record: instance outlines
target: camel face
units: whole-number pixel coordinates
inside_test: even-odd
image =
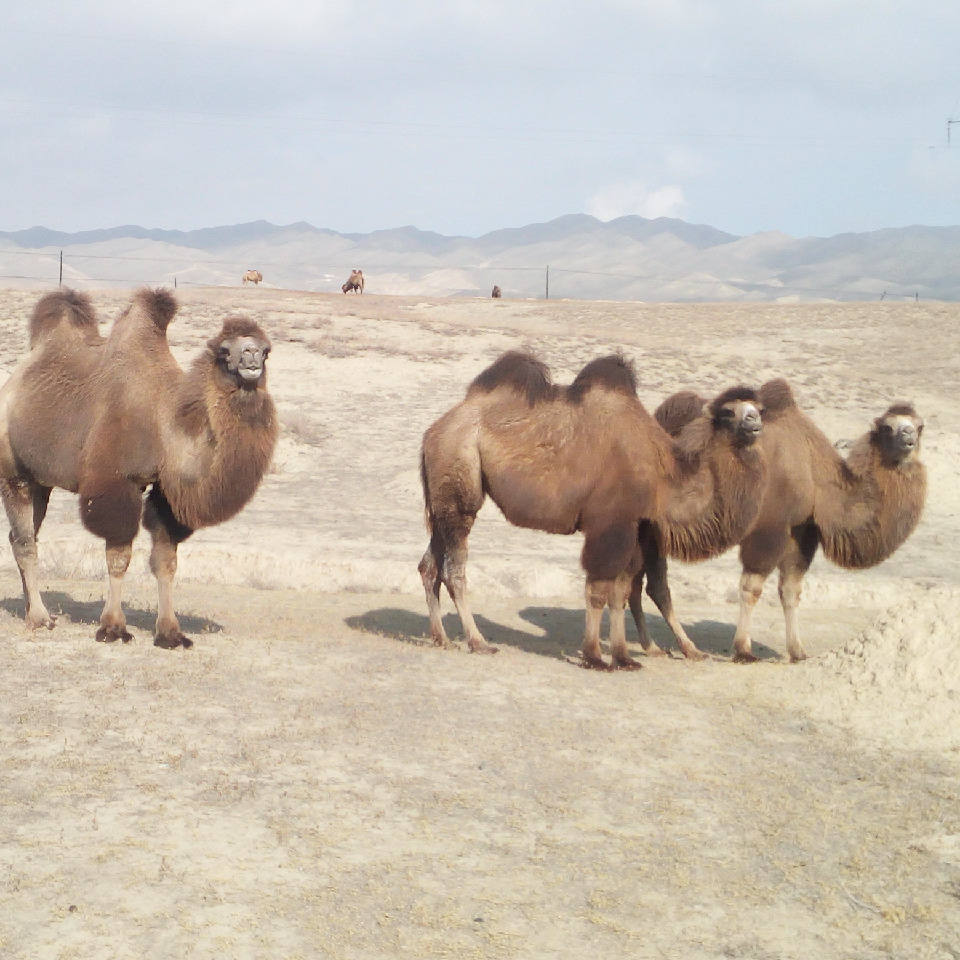
[[[265,337],[249,336],[239,336],[220,341],[217,347],[217,363],[230,377],[234,378],[239,386],[250,389],[255,388],[265,374],[265,363],[270,351],[270,343]]]
[[[923,420],[915,414],[905,413],[888,413],[877,421],[877,432],[878,442],[885,459],[891,463],[898,465],[910,459],[918,457],[920,452],[920,439],[923,429]]]
[[[727,430],[732,435],[733,441],[737,446],[746,447],[752,446],[760,437],[762,430],[762,408],[756,403],[750,400],[732,400],[723,403],[714,415],[714,420],[717,425]]]

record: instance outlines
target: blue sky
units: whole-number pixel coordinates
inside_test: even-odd
[[[740,234],[777,229],[794,236],[823,235],[913,224],[960,225],[960,121],[947,147],[947,120],[960,118],[960,19],[955,0],[595,0],[591,4],[534,0],[434,0],[335,2],[326,0],[107,2],[32,2],[7,9],[0,30],[0,122],[2,126],[0,231],[43,225],[69,231],[136,223],[149,228],[189,229],[261,219],[359,232],[405,226],[471,236],[568,214],[673,216]]]

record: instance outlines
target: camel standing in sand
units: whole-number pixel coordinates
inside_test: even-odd
[[[342,289],[344,294],[353,291],[362,294],[364,289],[364,278],[361,269],[353,269],[347,281],[343,284]]]
[[[919,458],[923,422],[911,404],[895,404],[874,421],[872,428],[854,444],[845,461],[813,422],[798,408],[788,383],[780,378],[764,384],[759,393],[764,407],[764,427],[761,444],[768,461],[768,475],[756,524],[741,542],[740,612],[734,642],[736,662],[755,662],[750,635],[751,618],[766,579],[774,569],[779,569],[779,593],[785,621],[787,653],[794,663],[807,657],[799,635],[798,611],[803,579],[820,545],[828,559],[846,569],[865,569],[888,558],[910,535],[920,519],[926,496],[926,471]],[[683,392],[665,400],[654,416],[672,434],[681,433],[704,401],[693,392]],[[648,593],[666,603],[673,632],[688,641],[672,614],[665,558],[647,557]],[[644,646],[651,653],[661,653],[649,640]]]
[[[110,589],[96,635],[97,641],[131,640],[121,604],[121,586],[141,520],[153,539],[149,565],[158,582],[159,602],[154,644],[169,648],[193,645],[181,631],[173,608],[172,587],[177,564],[177,545],[199,528],[223,522],[236,514],[253,496],[271,460],[278,430],[274,407],[266,388],[266,360],[271,343],[257,324],[243,317],[231,317],[185,372],[170,353],[165,332],[178,307],[170,292],[141,290],[104,339],[87,296],[67,290],[45,295],[37,304],[30,323],[30,352],[0,391],[0,491],[10,524],[10,540],[23,582],[28,628],[53,627],[55,619],[44,606],[38,586],[37,537],[53,486],[79,494],[81,520],[88,530],[105,540]]]
[[[494,285],[492,289],[491,298],[498,299],[502,297],[502,293],[501,289],[498,285]]]
[[[258,270],[250,269],[245,272],[242,278],[242,281],[244,285],[248,282],[252,282],[254,285],[258,285],[263,279],[262,273]]]
[[[478,630],[468,605],[465,573],[468,535],[487,493],[512,524],[553,533],[584,532],[581,562],[586,573],[586,624],[581,663],[590,668],[607,669],[601,657],[599,631],[604,605],[609,607],[612,668],[636,669],[641,665],[627,654],[623,613],[634,576],[644,560],[638,546],[641,528],[657,523],[667,554],[691,559],[715,555],[739,540],[756,517],[757,492],[765,475],[765,462],[756,441],[762,426],[755,392],[739,387],[720,395],[703,415],[674,442],[638,401],[633,368],[617,355],[590,362],[569,386],[554,386],[544,365],[528,355],[510,351],[472,381],[465,398],[433,424],[423,436],[421,470],[430,543],[418,567],[425,587],[432,636],[437,645],[450,645],[440,617],[440,586],[445,585],[458,610],[471,652],[496,652]]]

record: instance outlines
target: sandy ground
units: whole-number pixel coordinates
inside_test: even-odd
[[[104,594],[102,547],[80,529],[74,498],[57,493],[40,544],[46,598],[61,619],[54,632],[24,632],[19,577],[5,550],[0,564],[0,958],[21,958],[608,957],[777,960],[960,959],[960,555],[960,432],[956,305],[904,303],[697,306],[348,297],[244,288],[186,291],[170,339],[184,361],[238,309],[262,321],[275,341],[269,370],[284,429],[275,464],[256,499],[234,522],[199,533],[182,547],[177,606],[197,645],[190,651],[165,652],[151,646],[155,592],[139,542],[126,593],[133,643],[112,647],[92,641]],[[730,663],[738,569],[734,552],[702,565],[671,568],[677,611],[709,661],[655,660],[637,674],[596,674],[571,667],[583,627],[578,539],[511,529],[488,505],[471,537],[471,583],[480,626],[503,650],[494,658],[432,648],[416,565],[425,545],[416,456],[422,432],[500,351],[533,347],[564,381],[594,356],[621,347],[638,365],[642,398],[651,408],[672,390],[788,377],[802,404],[833,439],[854,438],[893,400],[913,399],[924,416],[930,495],[922,525],[891,561],[855,575],[815,561],[800,614],[810,661],[792,666],[783,661],[783,627],[772,581],[755,619],[758,665]],[[8,373],[25,349],[26,320],[38,294],[3,290],[0,311]],[[95,294],[104,326],[119,313],[127,292]],[[662,620],[650,617],[655,638],[670,646]]]

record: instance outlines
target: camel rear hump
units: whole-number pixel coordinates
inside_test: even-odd
[[[99,323],[94,309],[89,297],[83,293],[66,288],[44,295],[36,304],[29,323],[29,344],[31,349],[55,330],[65,325],[72,329],[99,336]]]

